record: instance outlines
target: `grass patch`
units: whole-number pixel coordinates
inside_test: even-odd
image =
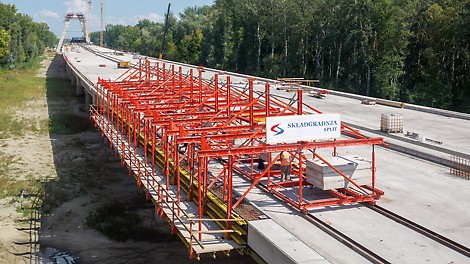
[[[10,111],[5,109],[1,110],[0,108],[0,139],[3,139],[8,138],[12,136],[19,136],[23,135],[26,130],[31,130],[32,132],[32,127],[35,127],[34,125],[30,124],[28,124],[27,120],[21,120],[15,119],[12,115],[12,113],[7,113]],[[38,128],[34,128],[36,132],[37,129]]]
[[[0,199],[7,197],[10,181],[10,180],[4,177],[1,177],[0,180]]]
[[[21,193],[21,189],[24,182],[15,180],[10,174],[9,167],[13,162],[14,156],[10,155],[0,152],[0,199],[12,196],[17,195]]]
[[[37,128],[40,133],[45,133],[49,131],[50,120],[51,119],[48,118],[40,120],[39,124],[39,128]]]
[[[69,80],[64,78],[53,78],[49,77],[46,81],[47,93],[48,100],[54,100],[59,99],[57,100],[68,98],[74,98],[75,96],[75,91],[76,90],[72,89],[71,84]]]
[[[30,124],[30,120],[22,120],[14,117],[15,109],[24,108],[28,102],[37,98],[46,96],[45,77],[35,77],[37,71],[40,67],[40,62],[43,58],[36,58],[30,62],[20,65],[16,70],[3,72],[0,76],[0,138],[8,138],[12,136],[21,136],[26,131],[30,130],[34,132],[37,131],[37,126]],[[10,175],[9,166],[13,163],[14,157],[10,155],[0,152],[0,198],[20,195],[22,190],[31,188],[31,183],[27,181],[18,180]]]
[[[96,229],[111,239],[121,242],[131,239],[135,241],[143,241],[160,242],[167,241],[170,237],[166,234],[159,233],[156,229],[142,224],[142,220],[136,213],[132,212],[131,208],[120,202],[114,201],[90,212],[86,218],[86,223],[88,227]]]
[[[37,217],[42,204],[42,198],[44,194],[44,183],[39,180],[30,180],[28,181],[17,181],[12,183],[12,189],[16,192],[10,202],[13,204],[19,204],[22,206],[16,207],[16,212],[21,213],[23,221]]]
[[[14,157],[10,155],[8,155],[0,151],[0,174],[2,177],[2,178],[6,176],[8,172],[9,168],[9,166],[13,163],[13,159]],[[1,186],[0,184],[0,189],[2,189]]]
[[[24,108],[27,102],[40,97],[44,97],[46,93],[46,78],[42,77],[36,77],[36,73],[40,66],[40,62],[43,58],[36,58],[30,62],[20,65],[16,70],[4,72],[0,76],[0,138],[6,138],[13,135],[22,135],[27,130],[31,129],[33,126],[29,126],[27,120],[18,120],[14,118],[15,109]]]
[[[42,77],[35,77],[36,69],[22,69],[24,70],[19,70],[8,72],[0,76],[2,80],[0,83],[0,102],[4,109],[5,106],[12,107],[30,100],[40,96],[44,96],[46,92],[46,78]]]
[[[23,190],[27,190],[31,188],[31,182],[26,180],[20,180],[22,181],[14,180],[10,180],[8,183],[5,194],[5,197],[17,196],[21,195],[21,194]]]
[[[21,63],[18,66],[17,64],[16,70],[33,70],[34,72],[34,74],[40,69],[41,65],[40,66],[41,61],[45,59],[47,55],[48,54],[43,54],[42,56],[36,57],[31,59],[30,61]]]
[[[69,113],[62,113],[58,114],[55,114],[51,116],[50,115],[49,132],[61,135],[66,135],[79,133],[87,130],[93,127],[90,122],[87,118],[75,114]]]
[[[29,194],[34,193],[36,193],[38,188],[38,184],[34,181],[30,180],[19,180],[6,177],[1,177],[0,180],[0,199],[6,198],[9,197],[18,197],[23,193]]]

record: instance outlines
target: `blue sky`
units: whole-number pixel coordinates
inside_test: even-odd
[[[146,18],[158,22],[163,22],[169,1],[171,4],[171,12],[178,14],[184,11],[185,7],[194,6],[212,5],[215,0],[118,0],[104,0],[105,24],[114,24],[135,25],[137,21]],[[83,12],[86,16],[88,12],[87,4],[89,0],[0,0],[1,3],[8,4],[14,4],[17,8],[19,13],[23,13],[28,15],[38,22],[44,22],[48,24],[50,29],[59,37],[63,29],[63,23],[64,17],[67,12]],[[100,18],[101,0],[92,0],[92,4],[91,31],[98,31],[100,28]],[[71,21],[67,37],[78,36],[82,36],[81,30],[78,21]]]

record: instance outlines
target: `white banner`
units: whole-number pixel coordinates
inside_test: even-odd
[[[314,114],[312,115],[302,115],[290,116],[268,117],[266,119],[266,127],[267,143],[271,144],[274,143],[291,143],[301,141],[312,141],[318,139],[326,139],[339,138],[341,133],[340,125],[341,127],[340,114]]]

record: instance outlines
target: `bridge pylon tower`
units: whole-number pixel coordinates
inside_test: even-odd
[[[82,31],[85,37],[87,38],[88,34],[86,25],[86,21],[85,17],[83,13],[76,13],[70,12],[66,14],[64,21],[64,27],[55,52],[60,53],[61,49],[67,33],[70,22],[73,18],[79,20]]]

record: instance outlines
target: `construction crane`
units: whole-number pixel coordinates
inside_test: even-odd
[[[159,59],[161,59],[163,58],[164,46],[165,42],[165,38],[168,28],[168,21],[170,9],[171,3],[169,3],[165,21],[165,26],[162,41],[161,50],[159,55]]]

